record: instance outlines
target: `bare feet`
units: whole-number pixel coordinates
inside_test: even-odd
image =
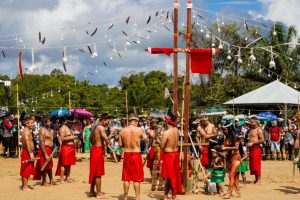
[[[21,190],[24,191],[32,191],[32,189],[28,187],[22,187]]]
[[[50,186],[50,184],[45,182],[46,183],[42,183],[42,186],[46,187]]]
[[[92,191],[90,191],[88,195],[88,197],[96,197],[97,193],[96,195],[96,192]]]
[[[221,193],[220,192],[219,197],[222,197],[226,195],[226,193]]]
[[[128,200],[128,194],[124,194],[124,200]]]
[[[231,194],[228,194],[228,193],[224,196],[222,197],[225,199],[230,199],[231,198]]]
[[[97,199],[101,199],[104,198],[105,193],[101,192],[97,194],[96,197]]]

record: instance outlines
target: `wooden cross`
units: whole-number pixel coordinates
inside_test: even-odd
[[[184,119],[184,144],[188,143],[189,125],[189,115],[190,107],[189,109],[190,99],[190,71],[192,65],[192,72],[196,73],[205,74],[212,74],[212,55],[216,53],[215,49],[190,48],[191,40],[191,20],[192,0],[187,0],[187,23],[186,44],[186,48],[178,48],[178,11],[179,5],[178,0],[174,0],[174,48],[148,48],[144,50],[154,54],[159,54],[163,53],[169,56],[173,53],[174,54],[173,61],[174,65],[173,70],[173,87],[174,113],[178,118],[178,57],[178,53],[186,53],[186,72],[185,76],[184,99],[184,116],[182,116]],[[188,172],[187,168],[188,164],[187,155],[188,147],[184,145],[183,179],[183,186],[186,192],[187,188]],[[182,140],[180,144],[183,144]]]

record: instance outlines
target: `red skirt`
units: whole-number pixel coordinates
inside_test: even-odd
[[[61,166],[67,166],[76,165],[76,149],[74,144],[63,144],[61,147],[59,155],[59,158],[56,172],[55,176],[60,176],[61,168]]]
[[[163,162],[161,176],[166,179],[171,179],[171,182],[173,195],[175,195],[178,193],[182,193],[183,191],[181,178],[180,167],[180,163],[179,154],[176,150],[176,152],[165,152],[163,156]]]
[[[153,166],[155,158],[155,147],[151,146],[147,160],[147,166],[146,164],[147,168],[149,168],[151,171],[153,168]],[[160,150],[160,160],[162,160],[163,153],[164,152]]]
[[[100,147],[92,146],[90,150],[90,169],[89,178],[89,182],[91,185],[95,177],[100,177],[104,175],[105,174],[104,169],[104,152],[102,147]]]
[[[249,157],[250,173],[252,175],[261,176],[261,157],[262,151],[261,147],[252,147],[251,149],[250,147]]]
[[[123,168],[122,177],[122,181],[128,181],[139,182],[143,182],[144,180],[144,174],[142,161],[142,157],[141,153],[133,152],[126,152],[124,153]]]
[[[202,146],[203,148],[201,162],[202,166],[206,167],[206,169],[209,165],[209,155],[208,157],[209,153],[209,147],[208,145],[204,145]]]
[[[33,179],[36,180],[40,180],[41,178],[41,169],[44,165],[46,162],[46,160],[43,153],[41,149],[41,148],[40,146],[38,153],[38,157],[40,158],[37,162],[36,167],[36,171],[35,175]],[[45,170],[52,170],[53,166],[53,161],[52,158],[45,168]],[[50,156],[51,155],[53,150],[52,151],[52,147],[45,146],[45,149],[48,156]]]
[[[31,174],[32,175],[36,174],[35,173],[34,164],[34,162],[26,162],[22,163],[22,161],[30,160],[30,156],[29,152],[25,149],[23,149],[21,153],[21,163],[20,172],[20,176],[24,178],[29,178]]]

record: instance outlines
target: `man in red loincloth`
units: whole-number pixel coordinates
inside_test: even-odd
[[[51,122],[49,118],[47,117],[43,117],[42,120],[42,126],[39,130],[39,135],[40,147],[38,152],[38,156],[40,159],[37,164],[36,169],[36,174],[34,178],[36,180],[40,180],[42,177],[42,186],[46,185],[50,185],[46,183],[46,177],[48,173],[48,175],[50,182],[50,184],[54,184],[52,176],[53,161],[51,156],[53,149],[53,130],[50,129]],[[41,171],[43,167],[44,167],[44,171]]]
[[[20,175],[22,179],[22,184],[21,189],[24,191],[29,191],[33,188],[28,187],[28,180],[30,176],[30,175],[34,175],[35,172],[34,167],[34,163],[35,159],[34,154],[34,147],[33,140],[31,132],[31,130],[33,126],[33,122],[30,117],[28,117],[24,120],[25,126],[24,130],[23,128],[21,143],[22,142],[21,162]]]
[[[129,122],[128,127],[121,130],[120,134],[120,138],[119,140],[120,144],[124,149],[124,155],[123,168],[122,179],[124,186],[124,199],[127,200],[128,198],[128,193],[131,181],[134,182],[135,195],[137,200],[141,200],[140,193],[140,182],[144,182],[144,173],[143,169],[142,156],[140,147],[140,143],[143,138],[146,144],[147,139],[142,128],[138,127],[138,123],[139,119],[134,116],[129,117]]]
[[[60,120],[60,124],[61,126],[59,130],[59,134],[61,143],[61,147],[59,157],[58,164],[56,172],[56,176],[60,176],[60,183],[64,183],[64,181],[69,182],[73,182],[70,178],[71,168],[72,165],[76,165],[76,154],[75,141],[77,138],[77,136],[74,136],[69,127],[71,127],[74,122],[74,120],[72,116],[70,116],[66,118],[68,119],[62,118]],[[65,180],[64,178],[65,175]]]
[[[252,117],[251,120],[252,127],[249,134],[249,141],[247,145],[249,148],[250,149],[249,156],[250,173],[251,175],[255,175],[255,179],[254,183],[257,184],[261,184],[261,162],[262,150],[260,144],[263,144],[264,142],[264,137],[262,129],[259,126],[259,121],[256,117]]]
[[[104,158],[105,146],[104,141],[108,146],[109,144],[109,139],[106,134],[105,130],[108,126],[110,120],[110,116],[106,113],[102,113],[99,119],[99,123],[94,126],[91,131],[91,135],[90,139],[92,146],[90,152],[90,167],[89,180],[89,184],[91,184],[90,189],[90,196],[96,196],[96,198],[101,198],[105,195],[104,194],[101,190],[101,177],[105,174],[104,169]],[[95,192],[95,185],[96,187],[96,191],[98,192]]]
[[[217,132],[215,126],[211,123],[209,121],[207,116],[203,116],[200,120],[200,124],[197,129],[197,136],[199,148],[200,148],[202,153],[201,164],[207,169],[209,168],[210,162],[209,156],[210,154],[209,145],[209,141],[217,136]]]
[[[161,175],[166,181],[164,197],[165,200],[169,199],[168,198],[168,194],[171,189],[172,193],[172,199],[176,199],[176,197],[177,193],[181,193],[183,192],[181,179],[180,168],[180,163],[178,149],[178,130],[176,124],[176,117],[169,109],[167,117],[166,115],[166,121],[168,130],[164,132],[160,146],[164,153],[163,156],[163,163]]]

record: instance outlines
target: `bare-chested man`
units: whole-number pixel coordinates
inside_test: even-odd
[[[172,199],[176,199],[176,197],[177,193],[181,193],[182,191],[182,186],[180,170],[180,163],[178,149],[178,131],[176,121],[176,116],[170,112],[170,109],[167,116],[166,117],[167,128],[168,130],[164,132],[160,146],[164,153],[163,156],[163,163],[161,175],[166,181],[165,189],[164,198],[166,200],[168,199],[168,195],[170,190],[172,191]]]
[[[142,138],[146,142],[147,140],[145,136],[144,132],[142,128],[138,127],[138,123],[139,119],[135,116],[129,117],[129,122],[128,127],[121,130],[119,140],[120,146],[124,148],[124,155],[123,168],[122,179],[124,187],[124,199],[127,200],[128,198],[128,193],[131,181],[133,182],[135,193],[136,199],[139,200],[141,199],[140,194],[140,182],[144,182],[144,173],[143,169],[142,156],[141,152],[140,145]]]
[[[264,142],[264,137],[262,129],[259,126],[259,121],[256,117],[252,117],[251,119],[251,123],[252,127],[249,134],[248,139],[249,137],[249,141],[247,145],[249,148],[249,157],[250,173],[251,175],[255,175],[255,179],[254,183],[257,184],[261,184],[261,162],[262,150],[260,144],[263,144]]]
[[[293,164],[296,165],[299,170],[300,173],[300,112],[297,112],[295,116],[295,117],[297,121],[298,128],[296,136],[295,144],[294,149],[294,157]],[[300,189],[296,194],[296,195],[300,196]]]
[[[109,141],[110,141],[106,134],[105,130],[108,126],[110,120],[110,116],[106,113],[102,113],[99,119],[99,123],[94,126],[91,131],[91,135],[90,139],[92,146],[90,152],[90,165],[89,184],[91,184],[90,189],[90,196],[96,196],[96,198],[102,198],[104,194],[101,190],[101,177],[105,174],[104,169],[104,158],[105,146],[104,142],[109,145]],[[95,192],[95,185],[96,187],[96,191],[98,192]]]
[[[42,126],[39,130],[39,134],[40,146],[38,154],[39,159],[40,157],[39,163],[39,167],[36,168],[36,174],[35,179],[40,180],[42,174],[42,186],[47,185],[46,181],[47,173],[49,178],[50,184],[54,184],[52,176],[53,161],[51,156],[53,149],[53,130],[50,129],[51,122],[49,118],[47,117],[43,117],[42,120]],[[45,167],[43,171],[39,171],[44,167],[45,164]]]
[[[34,147],[33,140],[31,132],[31,130],[33,126],[33,120],[29,117],[24,120],[25,126],[22,133],[22,141],[21,164],[20,175],[22,179],[22,185],[21,189],[24,191],[28,191],[32,189],[33,188],[28,187],[28,180],[30,176],[30,175],[34,175],[35,172],[34,167],[34,163],[35,159],[34,154]]]
[[[202,154],[201,163],[206,169],[208,169],[210,162],[210,157],[211,153],[209,149],[209,141],[217,136],[217,132],[215,126],[211,123],[209,121],[207,116],[203,116],[200,120],[200,124],[197,129],[197,136],[199,148],[202,150]]]
[[[147,153],[147,168],[151,169],[150,170],[151,175],[155,158],[155,147],[159,144],[157,143],[158,131],[158,120],[154,118],[154,120],[153,118],[150,123],[150,127],[151,128],[147,129],[146,133],[148,137],[149,141],[146,149]],[[147,147],[150,146],[150,148]],[[162,151],[161,154],[162,156]],[[161,155],[160,157],[162,157]]]
[[[61,128],[60,126],[59,132],[60,140],[62,145],[61,146],[58,164],[56,174],[56,176],[60,176],[60,183],[64,183],[64,181],[71,182],[72,182],[70,178],[71,167],[72,165],[76,165],[76,154],[75,141],[77,138],[77,136],[74,136],[70,128],[74,122],[74,120],[72,116],[71,116],[66,119],[61,117],[60,122]],[[65,180],[64,178],[65,175]]]

